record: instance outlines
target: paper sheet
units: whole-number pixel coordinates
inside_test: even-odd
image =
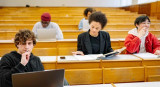
[[[39,56],[40,60],[43,62],[56,61],[56,56]]]
[[[144,59],[157,59],[158,57],[158,55],[155,55],[151,53],[140,53],[136,54],[133,54]]]

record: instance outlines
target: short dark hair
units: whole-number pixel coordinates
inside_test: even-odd
[[[86,8],[84,11],[84,16],[87,16],[88,12],[92,12],[90,13],[97,11],[93,8]]]
[[[100,12],[99,10],[99,12],[95,12],[90,15],[89,20],[89,25],[92,21],[99,22],[101,24],[102,30],[104,28],[107,23],[107,19],[105,14]]]
[[[18,44],[21,43],[26,43],[26,41],[31,39],[32,41],[33,39],[33,45],[37,44],[36,43],[36,38],[33,32],[29,30],[25,29],[21,30],[20,29],[18,33],[16,33],[14,40],[14,41],[16,48]]]
[[[134,23],[135,27],[137,23],[138,26],[139,24],[146,21],[147,19],[150,23],[150,20],[148,16],[143,15],[138,17],[137,17]]]

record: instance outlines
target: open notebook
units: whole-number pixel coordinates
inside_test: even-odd
[[[99,57],[96,59],[101,59],[106,60],[104,59],[110,58],[114,56],[115,56],[120,53],[124,50],[126,49],[126,47],[122,47],[124,48],[119,49],[116,51],[110,52]]]

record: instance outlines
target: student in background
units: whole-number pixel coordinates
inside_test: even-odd
[[[107,20],[106,15],[100,12],[95,12],[91,14],[89,18],[89,22],[90,28],[87,32],[81,33],[83,34],[78,35],[77,47],[77,51],[72,53],[74,54],[72,55],[79,55],[94,54],[105,54],[113,51],[112,47],[111,49],[111,44],[110,37],[109,33],[104,31],[101,31],[105,26],[107,24]]]
[[[148,31],[150,28],[150,22],[151,24],[149,17],[147,16],[142,15],[142,16],[137,17],[134,23],[134,25],[137,27],[133,29],[128,32],[128,35],[125,40],[125,43],[127,54],[139,53],[143,53],[147,52],[152,53],[158,55],[160,55],[160,43],[156,37]]]
[[[19,73],[29,72],[38,71],[43,71],[44,69],[44,68],[41,62],[40,58],[32,54],[32,50],[36,44],[36,40],[35,36],[33,32],[29,30],[21,30],[15,35],[14,42],[15,46],[17,47],[17,51],[13,51],[9,53],[4,55],[1,59],[0,64],[0,87],[12,87],[12,74]],[[66,85],[68,84],[66,80],[64,80],[64,84]]]
[[[37,30],[40,29],[55,29],[56,33],[56,39],[58,40],[62,40],[63,39],[63,35],[61,30],[58,24],[57,24],[53,22],[51,22],[51,15],[48,13],[43,13],[41,16],[41,22],[37,22],[34,26],[32,31],[33,31],[37,38]]]
[[[88,20],[88,19],[91,14],[92,13],[96,11],[95,9],[91,8],[87,8],[85,9],[83,15],[84,13],[84,17],[80,22],[78,26],[79,30],[82,30],[83,28],[83,22],[84,20]]]

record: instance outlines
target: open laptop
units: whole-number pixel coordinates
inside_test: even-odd
[[[37,29],[37,40],[40,41],[56,41],[56,33],[55,29]]]
[[[12,81],[13,87],[63,87],[64,77],[64,69],[60,69],[56,70],[52,70],[44,71],[33,72],[21,73],[13,74],[12,77]]]
[[[83,20],[83,30],[84,30],[88,31],[90,28],[88,20]]]

